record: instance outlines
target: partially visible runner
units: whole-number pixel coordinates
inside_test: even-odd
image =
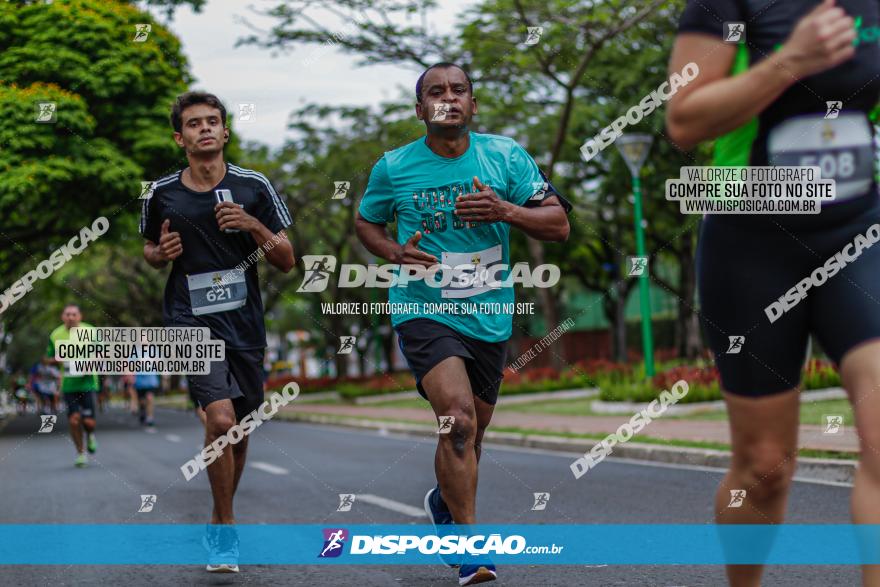
[[[225,341],[225,361],[211,361],[211,374],[187,376],[190,390],[207,414],[205,446],[216,441],[264,401],[263,362],[266,344],[264,317],[256,264],[246,260],[261,247],[270,264],[287,273],[294,267],[293,249],[284,229],[292,223],[287,207],[263,174],[225,163],[223,149],[229,138],[225,108],[215,95],[191,91],[178,97],[170,110],[174,139],[187,155],[189,167],[154,182],[153,196],[144,201],[141,231],[147,241],[142,255],[152,267],[161,268],[173,261],[164,294],[163,313],[166,326],[209,327],[212,339]],[[209,551],[208,572],[238,572],[238,535],[234,528],[233,499],[244,468],[248,443],[248,436],[225,450],[207,469],[214,505],[205,541]],[[243,273],[236,268],[247,264]]]
[[[135,375],[134,385],[138,398],[139,420],[140,424],[150,428],[154,427],[154,404],[155,396],[159,393],[161,386],[161,381],[158,372],[140,372]]]
[[[699,65],[699,75],[672,97],[667,114],[669,137],[684,149],[715,138],[715,165],[756,166],[821,166],[823,178],[836,180],[836,199],[823,206],[820,214],[707,215],[702,223],[697,260],[701,318],[720,373],[731,431],[733,459],[715,498],[717,523],[781,524],[798,451],[799,385],[811,333],[837,366],[852,404],[861,448],[851,504],[855,524],[880,524],[880,298],[880,245],[871,246],[865,235],[880,234],[880,202],[874,177],[874,132],[868,116],[880,98],[880,4],[875,0],[815,1],[691,0],[683,13],[669,71],[680,72],[690,61]],[[823,265],[830,274],[801,301],[772,321],[766,309]],[[732,586],[759,586],[763,569],[759,564],[727,567]],[[880,586],[880,565],[863,567],[865,585]],[[730,44],[730,23],[746,23],[739,44]],[[745,335],[741,352],[728,354],[729,337]],[[745,492],[744,507],[729,508],[732,490]],[[841,252],[844,262],[837,275],[831,275],[828,262]]]
[[[28,413],[29,396],[30,396],[27,385],[27,378],[21,373],[16,373],[11,378],[14,389],[14,396],[16,400],[16,408],[17,414],[22,415]]]
[[[134,373],[125,373],[121,375],[120,382],[123,388],[123,394],[127,401],[129,413],[135,418],[138,414],[138,397],[134,386],[135,378]]]
[[[431,267],[441,262],[478,276],[497,264],[509,265],[509,234],[511,225],[539,240],[564,241],[570,232],[566,213],[571,207],[550,185],[530,155],[512,139],[468,130],[477,107],[470,78],[460,66],[443,62],[427,69],[416,83],[416,116],[426,124],[427,136],[385,154],[374,167],[356,219],[357,236],[369,251],[394,263]],[[481,442],[498,398],[506,356],[506,343],[512,333],[512,314],[434,313],[425,305],[475,303],[514,303],[514,289],[479,277],[468,287],[432,287],[419,280],[389,290],[393,309],[414,303],[424,310],[413,314],[391,314],[402,352],[415,376],[419,393],[429,401],[438,420],[452,424],[448,433],[440,434],[435,459],[437,485],[425,495],[425,509],[440,533],[444,524],[457,524],[457,533],[476,523],[475,508]],[[485,556],[472,560],[445,560],[451,567],[460,562],[459,583],[466,586],[496,579],[496,568]],[[397,218],[397,239],[390,238],[385,226]],[[509,274],[504,269],[495,277],[503,282]]]
[[[94,454],[97,448],[95,411],[96,407],[96,395],[99,389],[98,376],[93,374],[79,375],[72,372],[72,362],[60,362],[55,360],[55,342],[69,340],[71,329],[75,327],[94,329],[92,325],[82,321],[82,314],[78,304],[70,303],[65,306],[61,314],[62,324],[51,332],[44,362],[61,364],[61,391],[66,404],[70,431],[77,453],[75,465],[83,468],[89,463],[85,452],[86,448],[90,454]],[[83,440],[84,431],[87,438],[85,444]]]
[[[30,383],[31,387],[38,399],[38,410],[41,415],[57,414],[58,406],[59,387],[61,375],[59,369],[54,365],[40,361],[32,367],[30,375]]]

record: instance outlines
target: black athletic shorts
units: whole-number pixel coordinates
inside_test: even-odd
[[[737,395],[764,396],[789,390],[799,385],[810,334],[814,335],[824,351],[838,365],[846,353],[861,343],[880,337],[880,243],[866,246],[855,260],[846,259],[844,268],[824,281],[830,269],[825,263],[844,248],[851,259],[856,249],[847,246],[860,234],[864,236],[872,225],[880,223],[880,201],[866,210],[842,221],[801,231],[768,224],[757,216],[751,216],[748,222],[740,218],[707,215],[702,224],[697,256],[698,281],[702,323],[721,375],[723,389]],[[816,277],[802,299],[786,293],[811,274]],[[739,352],[728,352],[732,336],[744,336]]]
[[[137,396],[141,399],[145,398],[148,393],[153,393],[154,397],[159,394],[160,389],[156,388],[136,388]]]
[[[89,392],[68,392],[62,394],[66,404],[68,416],[79,412],[83,418],[95,418],[96,391]]]
[[[402,323],[395,328],[398,334],[400,348],[410,368],[415,376],[419,393],[427,399],[426,393],[421,384],[422,378],[435,366],[448,357],[456,356],[464,358],[472,393],[490,405],[497,404],[506,356],[506,342],[486,342],[463,335],[449,327],[436,321],[424,318],[417,318]]]
[[[246,350],[237,350],[226,348],[224,361],[212,361],[210,375],[187,375],[190,394],[204,410],[212,402],[224,399],[232,400],[237,420],[241,420],[264,401],[264,372],[263,367],[264,349]]]

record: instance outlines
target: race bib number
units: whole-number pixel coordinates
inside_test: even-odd
[[[495,266],[501,264],[502,258],[502,248],[500,244],[490,248],[475,252],[461,253],[454,253],[446,252],[442,253],[441,262],[452,269],[452,278],[449,284],[441,288],[441,298],[450,299],[468,298],[501,287],[499,272]]]
[[[200,315],[223,312],[239,308],[245,305],[247,297],[247,288],[244,275],[236,271],[219,271],[186,276],[193,315]]]
[[[873,136],[867,118],[861,113],[841,113],[837,119],[826,119],[821,115],[812,115],[793,118],[778,125],[770,132],[768,140],[768,154],[770,164],[776,166],[818,166],[823,179],[833,179],[836,183],[836,198],[822,205],[832,205],[867,193],[873,184],[874,169]]]

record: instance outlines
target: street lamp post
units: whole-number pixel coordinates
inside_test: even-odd
[[[640,171],[647,158],[653,139],[652,135],[642,134],[629,134],[618,137],[616,145],[628,167],[631,173],[634,198],[636,249],[638,257],[646,257],[643,223]],[[639,276],[640,306],[642,325],[642,340],[646,375],[652,378],[654,374],[654,364],[648,268],[647,264]]]

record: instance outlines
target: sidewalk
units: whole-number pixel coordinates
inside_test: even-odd
[[[490,428],[516,428],[542,431],[547,433],[608,434],[616,431],[619,426],[629,420],[629,416],[570,416],[523,413],[502,410],[495,413]],[[659,439],[709,442],[730,445],[728,421],[710,421],[671,419],[665,420],[661,418],[653,421],[642,430],[642,435]],[[300,405],[283,409],[298,413],[330,416],[400,420],[429,425],[437,424],[426,402],[424,409],[342,405]],[[815,425],[800,425],[798,448],[842,452],[858,452],[858,440],[853,427],[845,427],[839,434],[823,434],[823,428]]]

